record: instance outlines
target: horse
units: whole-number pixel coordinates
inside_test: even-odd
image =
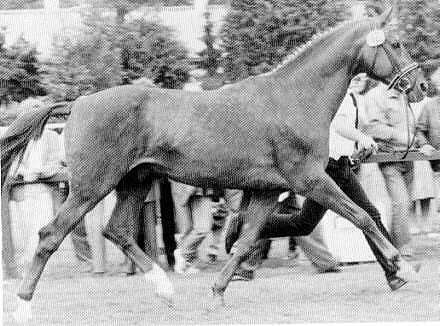
[[[133,217],[137,216],[154,179],[164,177],[199,187],[242,189],[245,193],[240,213],[248,215],[250,226],[241,237],[236,252],[221,271],[213,286],[213,302],[221,304],[228,284],[240,262],[249,254],[268,217],[276,207],[279,194],[288,190],[312,199],[352,222],[370,237],[393,266],[399,266],[402,261],[397,250],[385,239],[367,213],[354,204],[324,172],[328,159],[328,145],[329,125],[345,94],[352,77],[362,72],[406,93],[408,100],[412,102],[420,101],[424,96],[426,85],[421,71],[387,29],[391,13],[390,9],[380,16],[357,21],[349,21],[315,38],[289,57],[273,71],[215,90],[197,93],[129,85],[115,87],[79,98],[71,105],[71,115],[65,126],[65,147],[69,171],[70,193],[53,221],[39,231],[40,240],[30,267],[20,285],[17,295],[22,311],[30,312],[30,304],[39,279],[49,258],[57,249],[65,237],[92,208],[114,188],[117,194],[117,202],[109,222],[103,232],[104,236],[119,246],[143,271],[146,279],[155,283],[155,292],[160,297],[172,301],[174,289],[165,272],[138,247],[130,232]],[[38,128],[53,110],[49,106],[39,114],[14,123],[16,132]],[[2,148],[8,144],[6,137],[1,140]]]

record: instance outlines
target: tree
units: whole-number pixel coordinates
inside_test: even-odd
[[[116,11],[116,21],[121,24],[125,21],[125,17],[129,12],[142,6],[147,6],[154,7],[163,5],[167,6],[184,5],[192,4],[192,0],[95,0],[94,5],[98,7],[105,7],[117,10]]]
[[[428,0],[400,0],[394,14],[398,17],[398,30],[400,34],[400,38],[414,60],[421,62],[430,59],[440,58],[440,2]],[[366,5],[369,15],[381,13],[383,10],[383,6],[379,0],[367,0]]]
[[[31,96],[38,96],[45,95],[46,93],[42,83],[42,74],[41,65],[37,58],[37,52],[35,47],[31,45],[21,36],[10,48],[6,48],[4,44],[4,36],[0,34],[0,102],[21,101]]]
[[[72,36],[68,36],[64,31],[63,36],[55,45],[55,64],[48,68],[49,76],[47,83],[48,87],[57,99],[74,99],[79,96],[117,85],[130,83],[131,80],[146,77],[154,81],[157,85],[167,88],[181,88],[189,78],[188,51],[176,40],[171,29],[156,22],[148,22],[143,19],[128,22],[119,19],[115,20],[108,12],[103,13],[102,8],[96,7],[89,10],[85,15],[83,20],[84,24],[83,28]]]
[[[231,11],[226,17],[221,33],[221,37],[226,54],[225,63],[225,71],[230,79],[234,81],[251,75],[255,75],[269,70],[276,65],[295,48],[311,39],[313,35],[333,26],[346,19],[348,15],[346,7],[346,1],[342,0],[331,1],[326,0],[231,0]]]
[[[215,37],[213,34],[213,24],[210,18],[210,14],[207,12],[205,15],[206,22],[204,28],[204,35],[202,39],[206,46],[207,47],[198,53],[197,53],[201,59],[200,64],[199,62],[199,67],[208,71],[208,76],[214,76],[219,65],[219,61],[222,52],[214,47],[215,41]]]
[[[122,27],[124,31],[118,41],[121,52],[121,60],[122,68],[128,80],[136,79],[143,76],[153,80],[154,83],[165,88],[182,88],[184,83],[189,79],[188,51],[176,40],[171,29],[156,22],[146,22],[143,18],[126,24]]]
[[[43,8],[43,0],[2,0],[0,3],[0,10],[21,9],[30,9]]]
[[[121,68],[118,59],[119,54],[118,49],[114,48],[111,43],[98,32],[84,35],[79,40],[75,41],[67,37],[59,40],[55,45],[55,54],[54,63],[47,68],[46,88],[55,100],[73,100],[82,95],[88,94],[121,84]]]

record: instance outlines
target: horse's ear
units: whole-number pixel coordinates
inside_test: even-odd
[[[381,28],[382,28],[391,22],[392,18],[393,18],[392,14],[393,10],[393,7],[390,7],[384,11],[378,18],[379,23]]]

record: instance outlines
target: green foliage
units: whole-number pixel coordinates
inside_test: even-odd
[[[220,63],[219,60],[221,56],[222,52],[214,47],[215,41],[215,37],[213,34],[213,24],[209,17],[209,13],[205,13],[206,22],[204,28],[204,35],[202,39],[206,46],[207,47],[198,53],[197,53],[201,59],[199,63],[199,68],[206,69],[209,76],[214,76],[218,67]]]
[[[32,9],[43,8],[44,6],[43,4],[43,0],[1,0],[0,3],[0,10],[21,9]]]
[[[231,0],[231,12],[226,16],[221,35],[226,53],[225,70],[231,80],[238,80],[251,75],[255,75],[269,70],[280,61],[295,48],[308,41],[313,35],[337,24],[347,18],[346,1],[314,0]]]
[[[0,32],[0,102],[21,101],[31,96],[45,95],[45,90],[42,83],[42,76],[41,65],[38,61],[36,48],[30,45],[22,36],[9,48],[4,47],[4,37]]]
[[[67,8],[74,7],[80,5],[81,5],[81,0],[59,0],[59,4],[60,8]]]
[[[117,85],[130,83],[130,81],[142,77],[146,77],[152,80],[156,84],[165,88],[181,88],[189,77],[189,70],[187,50],[175,40],[172,30],[156,22],[147,22],[142,19],[129,22],[121,22],[110,16],[104,16],[98,7],[89,11],[84,18],[84,28],[71,36],[65,35],[57,41],[54,48],[55,64],[48,68],[47,87],[57,100],[72,100],[81,95],[91,93]]]
[[[162,0],[161,2],[163,6],[188,6],[193,4],[193,0]]]
[[[400,38],[412,57],[417,61],[423,61],[440,57],[440,2],[429,0],[399,0],[396,12],[399,22]],[[378,0],[366,0],[366,7],[370,13],[380,13],[383,9]]]
[[[56,51],[55,63],[47,68],[47,73],[46,86],[50,94],[57,100],[75,100],[78,96],[88,94],[121,84],[121,69],[118,59],[118,52],[107,39],[102,37],[99,33],[94,33],[89,35],[85,35],[79,40],[75,42],[68,38],[61,39],[55,46]]]
[[[121,50],[121,61],[125,76],[129,80],[145,77],[149,78],[156,84],[165,88],[182,88],[184,83],[189,79],[189,73],[190,67],[188,63],[188,51],[175,39],[171,29],[156,22],[146,22],[143,18],[120,26],[123,30],[118,41],[119,46]]]
[[[228,5],[229,1],[230,0],[209,0],[208,3],[208,5]]]

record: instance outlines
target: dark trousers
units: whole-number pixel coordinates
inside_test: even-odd
[[[174,235],[176,232],[176,228],[174,206],[172,198],[171,187],[170,183],[167,178],[160,179],[160,208],[161,212],[162,234],[164,245],[165,252],[168,264],[171,269],[174,265],[175,261],[173,253],[177,246]]]
[[[297,215],[293,211],[293,218],[291,214],[273,214],[270,219],[266,224],[262,232],[261,238],[292,236],[304,236],[310,234],[323,217],[327,209],[311,199],[306,199],[301,210]],[[391,239],[389,234],[382,223],[380,213],[376,208],[369,200],[352,170],[349,161],[347,157],[343,157],[338,160],[330,159],[326,172],[349,198],[360,207],[365,210],[374,221],[381,233],[391,242]],[[387,278],[395,274],[397,270],[394,264],[389,264],[387,260],[368,236],[364,234],[367,241],[378,262],[384,271]]]

